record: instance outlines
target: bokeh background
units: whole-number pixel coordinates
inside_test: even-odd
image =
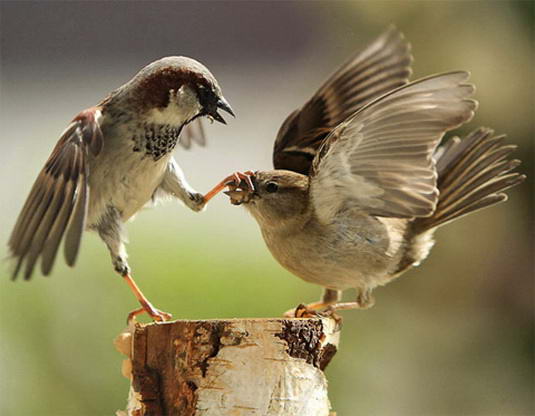
[[[524,161],[521,170],[531,175],[526,183],[510,192],[510,201],[461,220],[440,230],[431,257],[420,267],[375,293],[377,305],[369,311],[345,312],[341,349],[327,370],[332,406],[341,415],[534,415],[533,388],[533,249],[534,19],[534,2],[467,2],[413,1],[393,2],[5,2],[0,3],[1,67],[0,204],[0,256],[6,257],[5,242],[32,183],[66,124],[79,110],[91,106],[149,62],[166,55],[187,55],[199,59],[213,71],[238,116],[226,125],[208,125],[209,146],[186,151],[178,149],[175,154],[193,186],[203,192],[233,170],[270,168],[272,143],[280,123],[292,110],[303,103],[338,65],[394,22],[413,44],[415,78],[445,70],[470,69],[481,105],[476,117],[461,133],[481,125],[490,125],[519,145],[516,156]],[[9,281],[7,262],[0,264],[0,415],[110,415],[125,405],[128,383],[120,374],[121,356],[113,349],[112,340],[124,327],[126,313],[137,306],[126,285],[112,271],[107,250],[95,235],[87,233],[76,269],[69,269],[59,261],[51,278],[35,277],[30,283]],[[142,212],[128,227],[130,260],[139,284],[156,305],[180,318],[275,317],[292,306],[317,299],[321,290],[287,273],[271,258],[251,217],[219,196],[203,214],[194,214],[173,202]]]

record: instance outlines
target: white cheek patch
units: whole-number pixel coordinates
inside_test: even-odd
[[[201,111],[201,106],[198,100],[197,93],[187,86],[182,86],[178,91],[170,90],[169,103],[167,107],[160,109],[152,109],[147,114],[148,118],[150,118],[152,123],[169,125],[174,127],[178,127],[182,125],[187,121],[191,119]]]

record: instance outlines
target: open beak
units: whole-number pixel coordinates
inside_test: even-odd
[[[235,190],[230,190],[222,192],[231,198],[230,199],[231,204],[236,205],[240,205],[243,203],[247,203],[251,200],[251,196],[252,194],[247,191]]]
[[[235,114],[230,105],[225,99],[224,97],[220,97],[216,103],[216,104],[212,111],[209,112],[209,115],[214,119],[219,122],[223,124],[226,124],[226,122],[222,116],[217,112],[219,108],[220,109],[228,113],[234,117],[235,117]]]

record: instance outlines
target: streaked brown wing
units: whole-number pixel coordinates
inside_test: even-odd
[[[324,140],[332,129],[372,100],[408,82],[411,70],[412,57],[410,53],[410,46],[401,33],[395,28],[390,28],[363,51],[352,57],[334,73],[302,108],[291,113],[280,128],[274,146],[273,161],[275,169],[285,169],[308,175],[312,160]]]
[[[203,124],[202,119],[198,118],[184,126],[180,135],[179,142],[182,147],[187,150],[191,148],[192,143],[195,143],[203,148],[206,144],[206,138]]]
[[[41,258],[41,270],[44,275],[48,275],[52,268],[61,240],[64,240],[65,257],[68,265],[74,265],[80,245],[82,233],[84,229],[89,198],[87,157],[89,150],[96,156],[103,146],[103,138],[99,122],[100,110],[95,106],[79,114],[64,132],[35,182],[17,221],[8,243],[10,254],[17,263],[11,278],[15,279],[24,264],[24,279],[30,279],[38,258]]]
[[[422,79],[401,87],[383,96],[364,107],[351,118],[337,127],[327,139],[314,160],[311,172],[311,195],[316,213],[322,221],[329,222],[339,209],[349,205],[372,215],[388,217],[407,218],[428,216],[435,210],[438,198],[437,175],[433,154],[444,133],[470,120],[477,106],[474,100],[469,99],[474,90],[473,85],[465,83],[469,76],[466,72],[452,72]]]

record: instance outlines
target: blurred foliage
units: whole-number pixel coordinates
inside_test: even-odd
[[[527,183],[511,191],[509,202],[461,220],[437,232],[437,244],[427,262],[375,293],[377,305],[369,311],[345,313],[341,349],[327,370],[332,404],[339,415],[534,415],[533,400],[533,216],[534,16],[533,1],[399,1],[363,1],[359,2],[164,2],[159,3],[85,2],[1,2],[1,119],[3,131],[0,169],[3,200],[0,221],[0,241],[5,241],[33,180],[66,122],[80,109],[93,104],[146,63],[163,55],[184,54],[199,58],[213,70],[239,117],[227,126],[209,126],[210,147],[187,153],[177,150],[178,159],[195,187],[203,191],[233,169],[268,168],[273,137],[284,117],[307,98],[336,66],[394,22],[413,44],[415,77],[452,69],[469,69],[478,88],[479,110],[475,120],[459,133],[463,134],[479,125],[490,125],[520,146],[516,156],[525,162],[520,169],[530,175]],[[51,278],[35,277],[30,283],[8,281],[7,264],[0,277],[0,415],[108,415],[125,405],[128,383],[120,374],[121,357],[112,346],[112,340],[123,328],[127,312],[137,306],[124,283],[112,271],[107,251],[95,235],[87,234],[77,268],[70,270],[59,261]],[[200,216],[170,204],[143,212],[128,227],[130,237],[129,254],[138,283],[157,306],[179,318],[274,317],[295,304],[317,300],[321,289],[291,276],[271,258],[252,219],[220,197]]]

